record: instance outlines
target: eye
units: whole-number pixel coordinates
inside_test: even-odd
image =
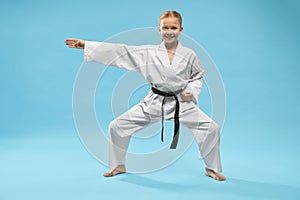
[[[172,26],[171,29],[173,30],[177,30],[178,28],[179,27]]]

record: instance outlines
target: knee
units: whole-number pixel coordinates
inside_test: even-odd
[[[116,137],[119,137],[120,131],[118,131],[118,128],[116,120],[114,120],[110,122],[109,127],[109,135],[111,140],[112,140]]]
[[[130,136],[126,130],[126,126],[122,123],[122,120],[114,119],[116,120],[111,121],[109,125],[109,133],[110,137],[125,137]]]
[[[117,125],[115,124],[117,124],[116,120],[114,120],[110,122],[109,127],[109,132],[113,132],[112,131],[117,129]]]
[[[124,124],[122,124],[122,121],[117,118],[110,122],[109,126],[109,130],[110,134],[119,134],[117,135],[123,134],[125,126],[124,128]]]
[[[220,126],[215,122],[213,120],[210,124],[209,130],[210,128],[211,132],[216,132],[217,134],[220,130]]]

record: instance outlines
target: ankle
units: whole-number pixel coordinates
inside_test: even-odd
[[[206,167],[205,170],[205,171],[210,172],[215,172],[215,171]]]
[[[125,165],[118,165],[114,168],[116,168],[120,170],[126,170],[126,169]]]

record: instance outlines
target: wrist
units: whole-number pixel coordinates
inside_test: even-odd
[[[79,42],[79,46],[83,48],[85,47],[85,40],[80,40]]]

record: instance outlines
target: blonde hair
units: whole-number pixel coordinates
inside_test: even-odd
[[[176,11],[166,11],[162,13],[159,18],[159,25],[161,21],[162,20],[169,17],[174,17],[178,19],[180,24],[180,27],[182,27],[182,18],[181,14]]]

